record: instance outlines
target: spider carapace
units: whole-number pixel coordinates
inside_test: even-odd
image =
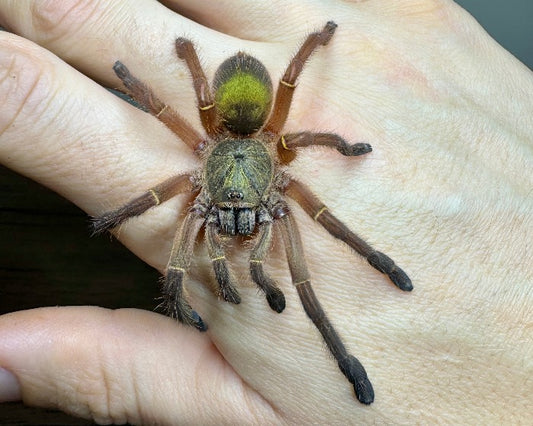
[[[348,353],[341,339],[330,322],[313,292],[298,229],[285,197],[289,196],[332,235],[347,244],[366,259],[377,270],[388,275],[393,283],[402,290],[409,291],[413,288],[409,277],[386,255],[374,249],[339,221],[305,185],[291,177],[287,165],[293,159],[298,148],[317,145],[331,148],[346,156],[362,155],[371,151],[370,145],[363,143],[348,144],[340,135],[306,131],[283,134],[282,130],[287,117],[298,77],[306,61],[318,47],[328,45],[338,25],[328,21],[322,30],[309,34],[280,79],[274,101],[271,79],[263,64],[251,56],[240,52],[223,62],[216,72],[212,89],[206,79],[193,44],[183,37],[176,40],[177,56],[184,60],[191,74],[205,135],[199,132],[169,106],[160,101],[147,85],[132,75],[125,65],[117,60],[113,69],[133,98],[146,110],[158,118],[198,155],[202,164],[201,169],[171,177],[123,206],[93,219],[93,229],[96,234],[113,228],[180,193],[191,192],[196,194],[176,235],[167,265],[163,287],[163,307],[169,316],[203,331],[207,329],[206,324],[190,306],[184,295],[184,278],[190,265],[194,244],[201,228],[205,228],[205,239],[222,299],[236,304],[241,302],[234,278],[227,263],[223,241],[225,235],[249,235],[254,240],[249,259],[250,277],[265,294],[269,305],[275,312],[282,312],[286,306],[283,293],[263,269],[273,238],[273,223],[278,222],[285,248],[291,277],[306,312],[317,328],[346,378],[352,383],[358,400],[367,405],[374,401],[374,392],[364,368],[356,358]]]

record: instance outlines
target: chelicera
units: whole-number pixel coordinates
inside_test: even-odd
[[[273,223],[278,222],[284,244],[291,276],[306,313],[316,326],[343,373],[352,384],[359,402],[370,404],[374,399],[374,391],[363,366],[354,356],[349,354],[314,294],[304,256],[302,243],[296,223],[285,197],[291,197],[318,223],[361,255],[377,270],[388,275],[397,287],[405,291],[413,290],[410,278],[387,255],[375,250],[338,220],[306,186],[290,176],[287,165],[293,159],[298,148],[317,145],[333,148],[346,157],[369,153],[372,147],[365,143],[348,144],[341,136],[329,133],[302,132],[283,134],[282,130],[286,121],[297,79],[310,55],[319,47],[329,43],[338,25],[328,22],[322,30],[309,34],[287,68],[278,85],[274,101],[271,79],[263,64],[251,56],[240,52],[223,62],[216,72],[211,90],[191,40],[178,38],[175,45],[178,57],[184,60],[191,74],[205,137],[169,106],[160,101],[147,85],[132,75],[125,65],[117,61],[112,68],[134,99],[169,128],[198,155],[202,163],[202,169],[172,177],[121,207],[94,219],[93,229],[96,234],[111,229],[180,193],[193,192],[195,196],[175,237],[163,284],[163,306],[167,314],[183,323],[203,331],[208,328],[201,318],[191,307],[184,295],[184,278],[191,262],[193,247],[201,228],[205,228],[205,238],[222,300],[238,304],[241,300],[227,262],[223,240],[225,236],[250,236],[254,242],[249,259],[250,277],[265,294],[270,308],[279,313],[286,307],[283,293],[263,269],[273,237]]]

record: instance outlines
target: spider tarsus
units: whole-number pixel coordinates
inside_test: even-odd
[[[357,382],[353,384],[355,393],[358,400],[362,403],[366,405],[371,405],[374,401],[374,391],[371,383],[367,378],[365,381]]]
[[[226,263],[225,258],[217,259],[212,261],[213,267],[215,274],[216,279],[219,285],[220,291],[220,296],[226,301],[235,304],[241,304],[241,298],[236,288],[232,282],[233,281],[229,270]]]
[[[250,269],[252,280],[257,284],[259,288],[265,292],[267,301],[272,310],[276,311],[277,313],[281,313],[285,308],[286,304],[283,292],[278,288],[276,284],[264,271],[261,262],[253,261],[250,264]]]
[[[186,45],[191,44],[191,42],[187,39],[183,37],[178,37],[175,42],[176,50],[177,54],[180,59],[184,59],[184,49]]]
[[[191,310],[191,316],[194,322],[193,324],[195,328],[201,332],[203,332],[207,331],[208,327],[207,326],[197,312],[193,310]]]
[[[117,60],[113,65],[113,69],[116,75],[122,80],[123,80],[131,75],[127,67],[121,62]]]
[[[166,276],[163,281],[162,297],[163,301],[158,307],[164,311],[166,315],[186,325],[194,327],[200,331],[207,331],[207,326],[197,312],[193,310],[189,304],[183,296],[183,289],[182,284],[185,270],[175,267],[168,269]]]
[[[285,309],[286,305],[284,294],[277,287],[275,289],[267,293],[266,296],[267,301],[272,310],[278,313],[280,313]]]
[[[334,21],[328,21],[325,26],[324,29],[324,30],[327,34],[327,38],[326,39],[322,44],[323,46],[327,45],[335,32],[335,31],[338,26]]]
[[[241,298],[238,292],[235,288],[234,286],[224,286],[220,288],[220,294],[223,299],[224,300],[230,303],[236,304],[240,304],[241,302]]]
[[[388,275],[392,282],[399,288],[404,291],[413,291],[413,286],[411,281],[407,274],[403,270],[397,266],[395,266],[394,270],[390,273]]]
[[[411,291],[413,288],[412,282],[406,273],[394,263],[392,259],[383,253],[376,251],[367,256],[368,263],[379,271],[388,275],[392,282],[400,289],[404,291]]]
[[[116,216],[106,214],[99,217],[90,217],[91,224],[90,225],[91,232],[91,236],[99,235],[119,225],[120,223]]]
[[[338,361],[339,368],[349,381],[353,384],[355,393],[358,400],[362,403],[368,405],[374,401],[374,391],[371,383],[364,368],[357,358],[351,355],[347,355],[346,357]]]
[[[202,332],[207,331],[208,327],[202,319],[197,312],[192,309],[189,304],[183,301],[181,302],[173,302],[169,300],[165,300],[164,302],[159,305],[159,306],[165,313],[168,317],[172,318],[185,325],[194,327],[198,330]]]
[[[351,145],[346,143],[347,144],[340,145],[337,149],[342,155],[349,156],[357,156],[365,154],[371,152],[372,148],[370,144],[364,143],[356,143]]]

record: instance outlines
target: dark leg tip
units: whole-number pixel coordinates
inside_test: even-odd
[[[184,58],[184,55],[186,47],[190,42],[189,40],[183,37],[180,37],[176,39],[175,44],[176,50],[179,58],[182,59]]]
[[[105,214],[99,217],[90,217],[91,225],[90,223],[91,236],[99,235],[114,228],[120,224],[122,220],[118,219],[115,215],[109,214]]]
[[[224,285],[221,289],[220,293],[223,299],[224,300],[230,303],[236,304],[240,304],[241,302],[241,298],[237,290],[231,285]]]
[[[368,263],[382,273],[387,274],[393,283],[399,288],[404,291],[410,291],[414,288],[410,279],[404,271],[396,265],[392,259],[383,253],[376,251],[367,256]]]
[[[207,326],[199,315],[196,311],[192,310],[191,315],[193,322],[194,327],[200,331],[200,332],[204,332],[207,331],[208,327]]]
[[[368,405],[374,401],[374,393],[373,388],[364,368],[357,358],[351,355],[347,355],[344,359],[338,361],[339,368],[349,381],[353,384],[355,393],[358,400],[362,403]]]
[[[354,390],[357,398],[362,404],[369,405],[374,402],[374,391],[371,383],[367,378],[366,382],[356,383],[354,385]]]
[[[338,26],[334,21],[328,21],[326,24],[326,28],[329,33],[333,34]]]
[[[267,301],[272,310],[273,310],[278,313],[280,313],[285,309],[286,305],[286,303],[284,295],[281,291],[282,290],[276,289],[279,291],[274,291],[266,295]]]
[[[389,275],[392,282],[399,288],[404,291],[413,291],[413,286],[411,281],[407,274],[400,268],[396,267]]]
[[[372,151],[372,148],[370,144],[366,143],[357,143],[350,146],[351,150],[349,155],[354,156],[356,156],[363,155]]]
[[[125,77],[129,75],[129,71],[127,67],[121,62],[120,61],[116,61],[113,66],[113,69],[115,73],[120,79],[124,79]]]
[[[326,23],[326,24],[321,35],[323,39],[321,43],[323,46],[327,45],[335,32],[336,29],[338,25],[334,22],[330,21]]]
[[[363,155],[372,151],[372,148],[370,144],[364,143],[347,144],[346,142],[338,145],[337,149],[342,155],[347,156],[356,156]]]

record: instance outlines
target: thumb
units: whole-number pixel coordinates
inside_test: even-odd
[[[99,423],[168,424],[182,423],[209,424],[237,424],[259,418],[267,419],[268,409],[261,397],[248,387],[223,358],[207,336],[182,326],[165,317],[145,311],[127,309],[114,311],[95,307],[69,307],[65,308],[44,308],[8,314],[0,317],[0,382],[11,381],[13,392],[0,394],[4,401],[17,399],[16,384],[8,372],[12,373],[19,385],[19,395],[26,404],[43,407],[53,407],[73,415],[91,419]]]

